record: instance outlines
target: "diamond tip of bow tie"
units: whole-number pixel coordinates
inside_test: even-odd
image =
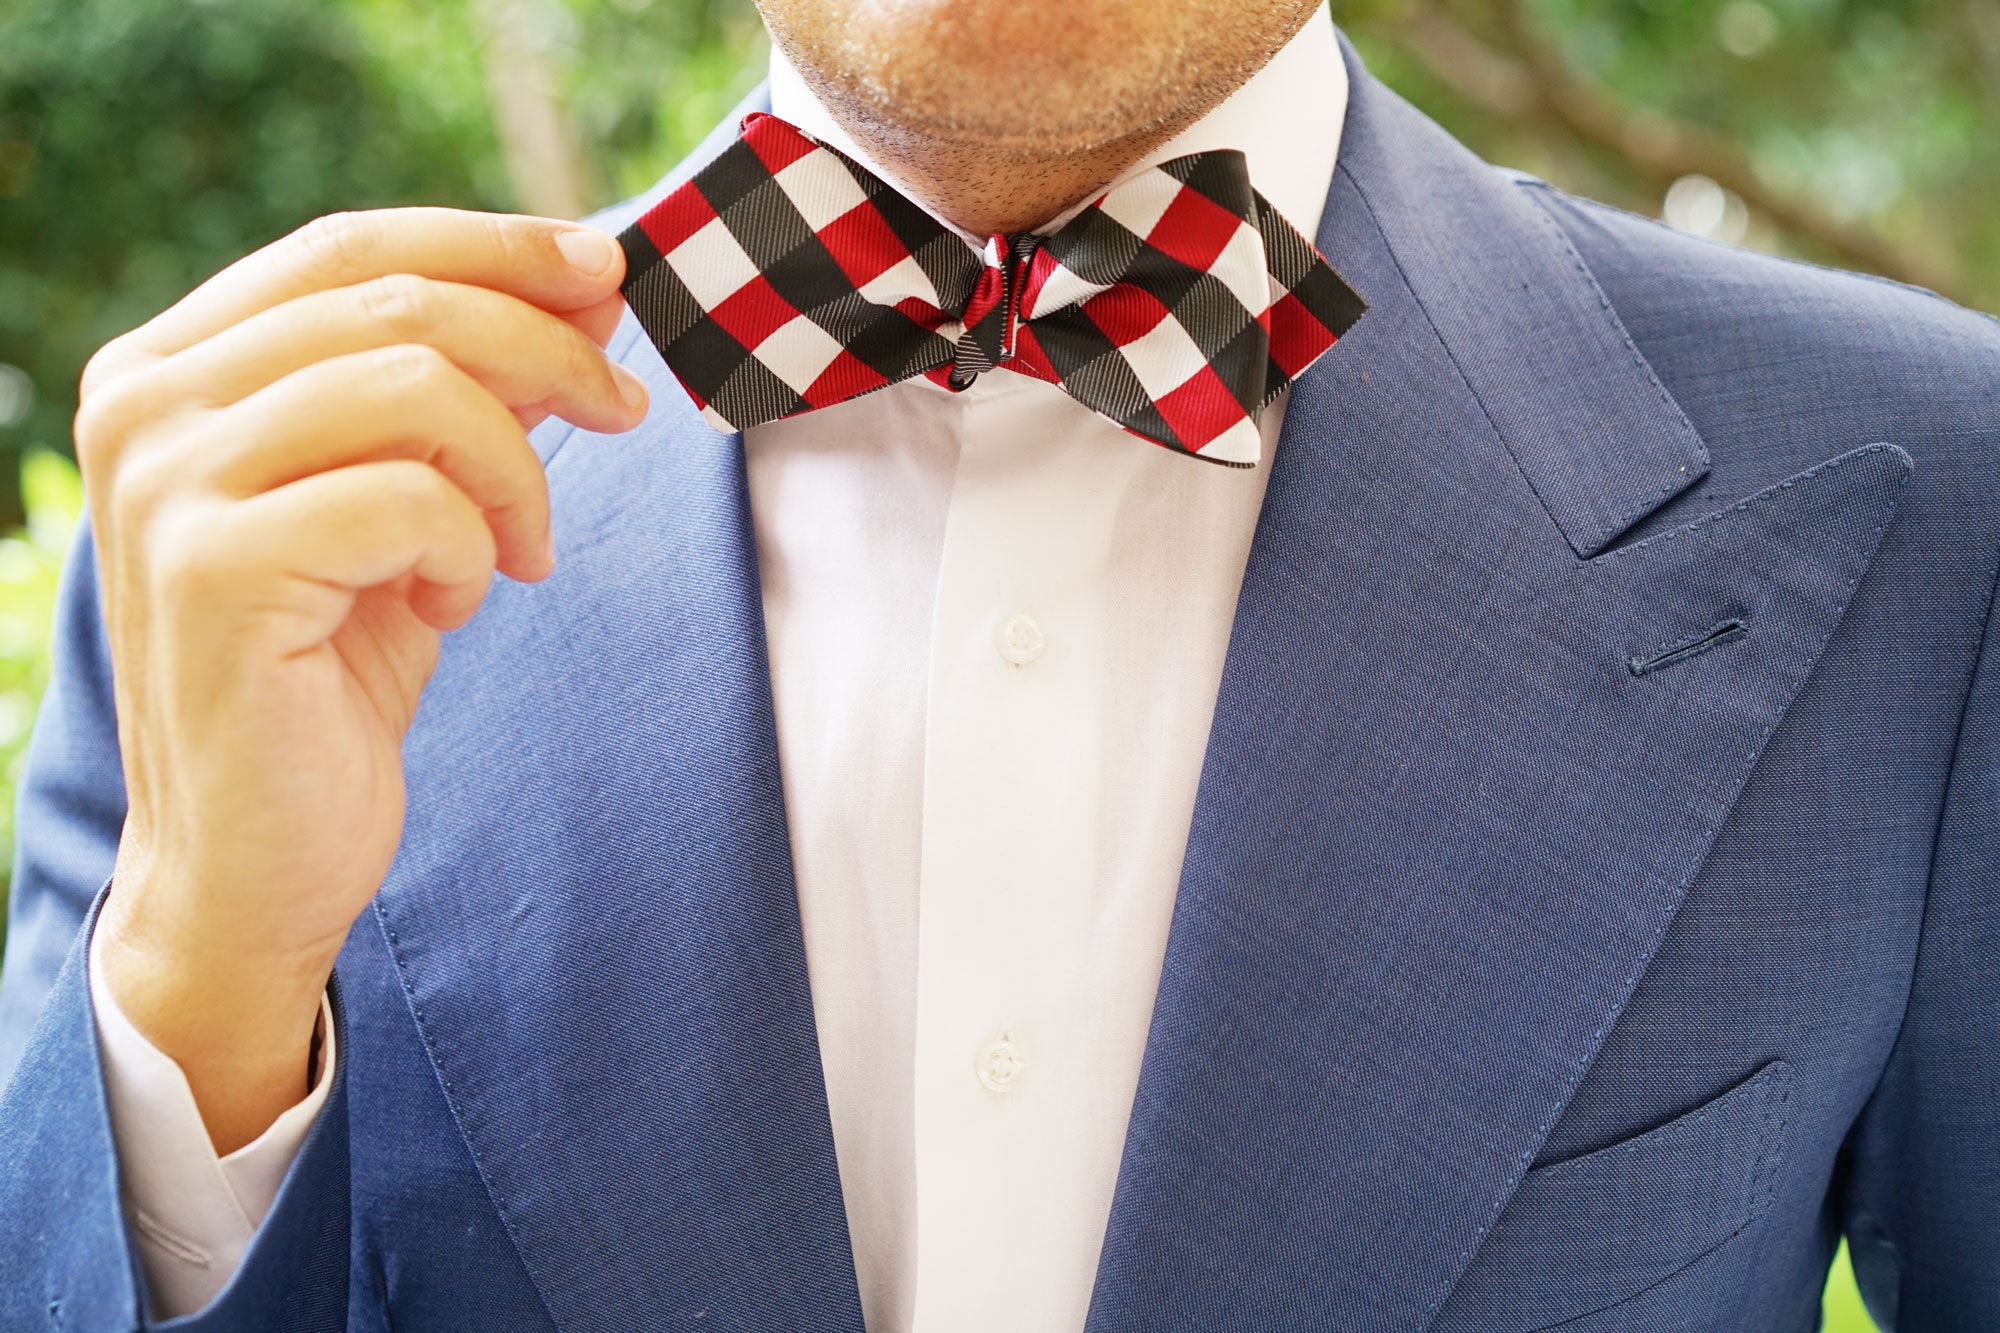
[[[1137,437],[1210,462],[1249,467],[1260,459],[1262,409],[1350,330],[1367,305],[1316,249],[1252,188],[1242,152],[1219,149],[1167,160],[1120,181],[1050,235],[994,236],[981,250],[857,162],[772,115],[752,113],[735,141],[639,218],[620,238],[629,259],[623,293],[649,339],[711,425],[727,433],[830,406],[919,376],[958,391],[995,368],[1046,381]]]

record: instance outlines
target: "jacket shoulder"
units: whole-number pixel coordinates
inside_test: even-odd
[[[1638,349],[1705,441],[1715,473],[1707,497],[1725,503],[1861,444],[1888,442],[1904,448],[1915,462],[1914,487],[1944,503],[1905,505],[1906,513],[1954,527],[1932,535],[1971,552],[2000,545],[2000,541],[2000,322],[1915,286],[1737,248],[1684,233],[1657,222],[1517,176],[1518,185],[1547,213],[1568,239]]]
[[[1790,385],[1835,397],[1852,407],[1906,417],[1912,412],[1977,412],[1989,438],[2000,425],[1993,413],[2000,386],[2000,319],[1959,306],[1925,288],[1713,242],[1599,202],[1582,199],[1530,178],[1519,185],[1541,204],[1567,236],[1635,339],[1659,352],[1655,368],[1689,374],[1732,374],[1775,388]],[[1852,371],[1826,381],[1829,371]]]

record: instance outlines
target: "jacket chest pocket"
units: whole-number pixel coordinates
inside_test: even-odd
[[[1441,1312],[1431,1332],[1531,1333],[1616,1305],[1673,1276],[1749,1227],[1773,1199],[1790,1131],[1791,1066],[1774,1060],[1738,1086],[1655,1130],[1580,1157],[1529,1171]]]

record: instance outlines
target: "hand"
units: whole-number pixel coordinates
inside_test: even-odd
[[[306,1055],[321,996],[348,929],[387,875],[404,819],[401,743],[439,656],[441,635],[472,617],[497,569],[519,580],[539,580],[554,568],[547,482],[525,432],[550,413],[593,431],[627,431],[644,418],[644,386],[601,352],[619,318],[623,254],[603,233],[544,219],[416,209],[327,217],[235,264],[146,325],[104,347],[85,370],[75,438],[94,530],[129,808],[100,925],[105,980],[134,1024],[185,1070],[219,1153],[247,1143],[305,1092]]]

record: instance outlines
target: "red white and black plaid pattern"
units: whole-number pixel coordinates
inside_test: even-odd
[[[1210,151],[1170,160],[1118,184],[1050,235],[995,235],[979,250],[864,168],[773,116],[747,116],[739,139],[620,236],[629,262],[623,293],[666,362],[717,429],[731,431],[824,407],[922,374],[958,390],[995,367],[1047,380],[1136,435],[1211,461],[1248,467],[1260,454],[1257,417],[1278,393],[1351,327],[1366,305],[1305,239],[1251,188],[1241,152]]]

